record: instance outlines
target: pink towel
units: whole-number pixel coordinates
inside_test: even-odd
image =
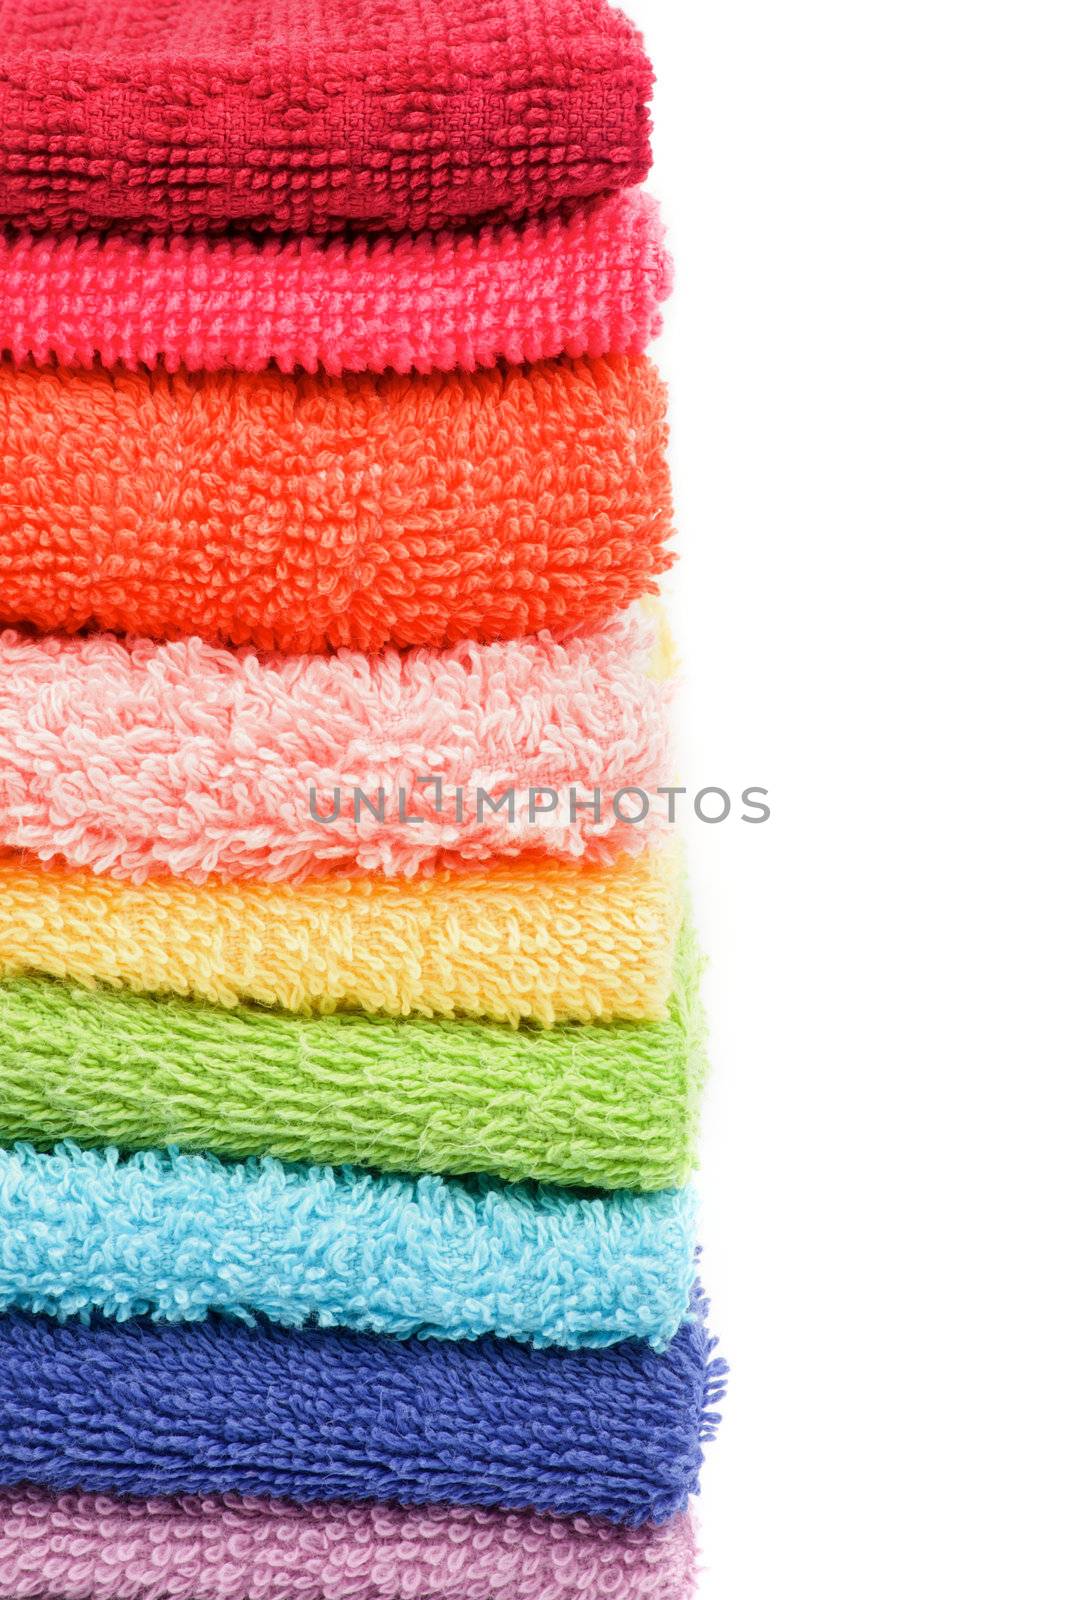
[[[35,637],[8,630],[0,634],[0,845],[138,882],[166,872],[200,884],[211,877],[291,882],[329,871],[371,871],[400,875],[526,853],[603,862],[650,845],[666,809],[653,797],[644,823],[631,821],[643,808],[639,796],[614,797],[630,785],[651,791],[672,781],[666,680],[658,677],[656,628],[636,607],[599,630],[555,641],[547,632],[505,643],[328,655],[259,655],[249,647],[234,652],[193,639],[164,644],[109,635]],[[514,816],[481,800],[481,791],[498,800],[513,792]],[[587,809],[599,789],[600,813]]]
[[[560,355],[640,354],[660,327],[659,306],[670,290],[671,269],[654,200],[635,190],[583,206],[571,214],[518,226],[501,225],[471,232],[328,240],[183,236],[0,234],[0,352],[20,361],[57,359],[69,365],[151,365],[162,359],[167,369],[260,371],[273,361],[284,371],[446,371],[539,360]]]
[[[8,1600],[685,1600],[693,1589],[694,1533],[687,1513],[659,1527],[621,1528],[595,1521],[449,1507],[406,1510],[380,1504],[324,1504],[299,1507],[286,1501],[224,1497],[128,1500],[28,1488],[0,1491],[0,1590]]]

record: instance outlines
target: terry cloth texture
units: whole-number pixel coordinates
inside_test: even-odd
[[[703,1441],[714,1434],[726,1368],[712,1353],[699,1303],[666,1352],[630,1342],[602,1350],[533,1349],[510,1341],[398,1341],[336,1329],[291,1330],[216,1319],[182,1326],[148,1322],[65,1324],[13,1312],[0,1318],[0,1484],[152,1496],[235,1492],[307,1502],[333,1499],[394,1501],[409,1506],[448,1503],[599,1517],[627,1525],[665,1521],[683,1509],[696,1486]]]
[[[656,789],[672,782],[668,684],[653,677],[659,645],[655,621],[635,610],[595,631],[557,643],[549,633],[505,643],[369,655],[348,650],[333,656],[261,656],[191,640],[166,644],[104,636],[38,638],[0,630],[0,845],[138,882],[167,872],[203,884],[213,877],[295,882],[326,872],[381,871],[391,876],[524,854],[609,862],[623,850],[637,852],[667,828]],[[480,792],[511,809],[487,810]]]
[[[469,1015],[508,1023],[667,1019],[674,952],[683,912],[680,864],[676,849],[621,857],[609,866],[525,859],[409,880],[374,875],[319,878],[297,885],[250,882],[194,885],[172,876],[138,884],[0,856],[0,978],[34,971],[91,985],[99,981],[147,992],[177,992],[228,1006],[245,999],[302,1013],[348,1007],[395,1016]]]
[[[698,954],[687,925],[680,940],[668,1019],[661,1023],[564,1024],[549,1030],[465,1020],[392,1019],[351,1012],[311,1018],[242,1005],[229,1009],[185,1000],[27,977],[0,984],[0,1144],[26,1141],[45,1148],[70,1138],[87,1147],[114,1144],[122,1149],[182,1147],[239,1159],[266,1154],[288,1162],[350,1163],[396,1172],[491,1173],[508,1181],[532,1179],[566,1185],[657,1190],[684,1185],[694,1164],[700,1091],[705,1071],[705,1032],[698,990]]]
[[[659,307],[670,291],[671,269],[655,202],[634,189],[524,226],[498,225],[477,231],[327,240],[219,237],[0,233],[0,351],[20,361],[56,359],[70,366],[154,366],[261,371],[273,362],[282,370],[431,372],[538,361],[549,357],[641,353],[660,329]]]
[[[606,0],[373,0],[357,5],[334,0],[186,0],[178,7],[155,0],[78,0],[50,9],[39,0],[4,0],[0,7],[0,217],[37,227],[98,226],[117,219],[169,230],[213,228],[237,221],[267,228],[325,232],[348,220],[395,229],[450,226],[484,214],[519,216],[563,201],[637,183],[650,165],[648,101],[653,77],[637,32]]]
[[[22,1145],[0,1151],[0,1309],[16,1308],[66,1318],[94,1311],[123,1320],[146,1313],[162,1321],[195,1321],[215,1311],[248,1318],[254,1313],[286,1326],[341,1326],[404,1338],[473,1339],[487,1332],[541,1346],[600,1347],[629,1337],[666,1345],[686,1315],[694,1267],[695,1198],[687,1189],[640,1196],[625,1190],[591,1199],[566,1190],[481,1179],[371,1175],[348,1167],[286,1167],[270,1158],[232,1165],[211,1156],[146,1151],[125,1157],[66,1144],[47,1154]]]
[[[0,366],[0,619],[69,632],[87,626],[168,639],[187,635],[290,652],[345,646],[374,651],[387,644],[431,646],[595,625],[651,589],[667,564],[671,514],[663,385],[646,357],[612,356],[421,376],[166,373]]]
[[[446,1506],[406,1509],[391,1505],[330,1503],[302,1507],[287,1501],[225,1496],[125,1500],[103,1495],[53,1494],[35,1486],[0,1492],[0,1589],[8,1600],[415,1600],[647,1600],[687,1600],[694,1587],[695,1537],[690,1516],[683,1512],[661,1527],[625,1528],[587,1518],[558,1519],[535,1514]]]

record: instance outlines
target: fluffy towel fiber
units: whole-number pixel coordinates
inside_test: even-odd
[[[626,1525],[665,1521],[684,1508],[696,1485],[703,1441],[714,1433],[725,1368],[712,1354],[697,1307],[664,1353],[633,1342],[602,1350],[537,1349],[488,1337],[475,1342],[399,1341],[337,1329],[290,1330],[216,1319],[182,1326],[147,1322],[68,1324],[12,1313],[0,1318],[0,1484],[140,1495],[241,1493],[310,1501],[341,1499],[394,1501],[409,1506],[449,1503],[600,1517]]]
[[[336,1325],[401,1337],[471,1339],[488,1332],[541,1346],[598,1347],[632,1337],[665,1346],[686,1315],[693,1272],[695,1199],[689,1190],[639,1196],[625,1190],[590,1200],[566,1190],[480,1179],[378,1176],[345,1167],[286,1167],[270,1158],[230,1166],[209,1155],[145,1152],[120,1159],[115,1150],[85,1151],[67,1143],[48,1154],[23,1145],[0,1151],[0,1305],[67,1318],[96,1310],[123,1320],[146,1312],[164,1321],[193,1321],[215,1310],[246,1317],[255,1313],[286,1326]]]
[[[360,5],[324,0],[187,0],[179,8],[152,0],[78,0],[50,9],[37,0],[5,0],[0,10],[0,217],[37,227],[96,226],[118,219],[174,230],[213,228],[237,221],[274,229],[329,230],[348,220],[396,229],[448,226],[490,212],[512,216],[640,181],[650,164],[648,100],[653,77],[636,30],[605,0],[364,0]]]
[[[663,386],[645,357],[609,356],[425,376],[354,374],[333,378],[281,374],[126,372],[0,365],[0,619],[71,632],[91,623],[112,631],[171,638],[188,635],[290,652],[345,646],[374,651],[386,644],[433,646],[596,624],[651,588],[667,565],[671,512]]]
[[[548,1030],[466,1020],[392,1019],[351,1012],[309,1018],[245,1005],[229,1008],[105,988],[90,989],[33,976],[0,983],[0,1143],[31,1142],[42,1148],[70,1138],[87,1147],[114,1144],[123,1149],[176,1146],[237,1158],[266,1154],[289,1162],[352,1163],[397,1172],[491,1173],[509,1181],[532,1179],[567,1185],[654,1190],[682,1186],[694,1163],[700,1090],[706,1065],[695,943],[687,927],[680,941],[668,1019],[661,1023],[566,1024]]]
[[[511,1023],[612,1020],[665,1021],[672,982],[673,950],[682,919],[680,866],[676,850],[621,857],[610,866],[524,859],[412,880],[371,875],[314,879],[300,885],[249,882],[194,885],[172,876],[139,884],[0,856],[0,978],[34,971],[87,984],[102,981],[146,992],[176,992],[230,1006],[243,999],[303,1012],[353,1007],[394,1016],[467,1015]]]
[[[329,870],[404,873],[525,853],[606,861],[649,842],[660,802],[642,823],[637,798],[612,799],[628,785],[653,791],[672,781],[667,684],[651,676],[658,646],[655,622],[634,610],[597,631],[557,643],[549,633],[506,643],[368,655],[348,650],[333,656],[261,656],[191,640],[161,645],[109,636],[38,638],[0,630],[0,844],[136,881],[170,872],[200,884],[212,877],[294,882]],[[514,816],[477,807],[481,788],[498,800],[515,796]],[[569,805],[571,786],[583,801],[600,790],[601,815]],[[353,798],[357,786],[382,816]]]
[[[634,189],[524,226],[498,225],[471,232],[319,240],[189,236],[0,234],[0,350],[18,360],[55,358],[71,366],[158,364],[175,369],[261,371],[273,361],[282,371],[448,371],[569,356],[641,353],[660,328],[659,306],[670,291],[671,271],[655,202]]]
[[[660,1527],[624,1528],[586,1518],[557,1519],[535,1514],[444,1506],[406,1509],[391,1505],[329,1503],[302,1507],[289,1502],[236,1496],[139,1500],[73,1493],[55,1495],[34,1486],[0,1492],[0,1589],[8,1600],[414,1600],[596,1600],[684,1600],[693,1588],[695,1541],[690,1516],[682,1513]]]

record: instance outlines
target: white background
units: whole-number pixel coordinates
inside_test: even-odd
[[[682,782],[770,788],[772,821],[690,830],[692,884],[712,961],[708,992],[716,1039],[705,1139],[705,1272],[732,1378],[702,1497],[706,1597],[719,1600],[1047,1597],[1072,1595],[1069,1051],[1061,1046],[1069,977],[1069,707],[1072,103],[1068,9],[1056,4],[763,0],[624,0],[645,35],[658,75],[654,174],[677,263],[677,289],[656,355],[670,383],[680,551],[671,604],[684,666]]]

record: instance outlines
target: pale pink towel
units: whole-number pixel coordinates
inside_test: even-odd
[[[638,190],[585,204],[568,216],[464,232],[326,239],[23,233],[0,235],[0,352],[75,365],[137,365],[258,371],[274,361],[283,371],[443,371],[569,355],[639,354],[659,329],[659,307],[670,291],[671,269],[655,202]]]
[[[0,1589],[6,1600],[686,1600],[693,1586],[695,1536],[687,1513],[659,1527],[621,1528],[594,1521],[450,1507],[405,1510],[386,1505],[304,1505],[236,1496],[135,1500],[27,1488],[0,1491]]]
[[[327,872],[377,871],[396,876],[527,853],[604,862],[652,843],[665,813],[653,797],[646,822],[628,821],[644,808],[637,796],[614,797],[631,785],[650,792],[672,781],[667,681],[656,674],[657,626],[638,608],[597,629],[556,642],[547,632],[505,643],[457,645],[448,649],[286,656],[222,648],[194,639],[165,643],[115,637],[0,634],[0,845],[138,882],[167,873],[200,883],[212,877],[292,882]],[[480,790],[500,800],[512,790],[515,818],[480,801]],[[354,787],[365,795],[355,821]],[[587,808],[600,790],[600,816]]]

